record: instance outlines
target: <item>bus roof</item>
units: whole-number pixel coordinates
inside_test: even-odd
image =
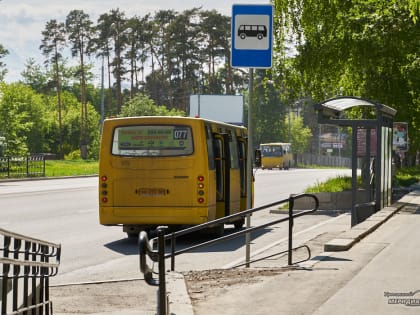
[[[259,145],[262,146],[280,146],[287,145],[291,145],[291,143],[275,142],[271,142],[273,143],[263,143]]]
[[[243,136],[247,135],[247,131],[246,127],[240,125],[230,124],[225,122],[212,120],[198,117],[173,116],[136,116],[132,117],[123,117],[109,118],[105,119],[105,122],[109,121],[116,122],[125,122],[135,124],[139,122],[139,121],[143,121],[147,122],[148,121],[153,122],[160,121],[158,122],[171,121],[173,122],[178,121],[180,124],[182,121],[187,122],[192,122],[201,121],[209,123],[209,124],[222,126],[232,128],[238,131],[241,130],[242,137]]]

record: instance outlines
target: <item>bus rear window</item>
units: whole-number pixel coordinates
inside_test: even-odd
[[[282,147],[280,146],[262,146],[261,148],[261,152],[263,156],[270,157],[276,157],[283,156]]]
[[[115,128],[113,136],[112,151],[112,155],[127,156],[176,156],[191,155],[193,151],[192,129],[188,126],[180,125],[140,125],[138,126],[124,126]]]

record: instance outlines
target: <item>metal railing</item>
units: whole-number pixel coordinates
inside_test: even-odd
[[[297,154],[295,155],[296,161],[296,163],[303,165],[316,165],[334,167],[340,167],[351,168],[351,158],[347,157],[335,156],[322,155],[305,153],[303,154]]]
[[[44,155],[40,154],[41,155],[35,155],[16,157],[0,157],[0,178],[9,178],[32,177],[41,177],[45,176],[45,159]]]
[[[150,285],[154,285],[159,286],[158,303],[158,315],[164,315],[168,314],[168,307],[166,291],[165,274],[165,258],[171,258],[171,270],[175,271],[175,256],[217,243],[233,239],[245,234],[265,228],[269,226],[283,222],[288,221],[289,225],[288,236],[288,250],[274,255],[278,255],[287,252],[288,254],[288,265],[293,265],[292,252],[298,248],[306,248],[308,252],[308,258],[302,261],[310,260],[311,254],[309,247],[305,245],[293,248],[293,226],[295,218],[315,212],[319,206],[319,200],[314,194],[299,194],[297,195],[291,195],[289,198],[247,210],[199,225],[165,235],[164,228],[158,228],[158,233],[157,240],[158,248],[156,252],[151,246],[146,232],[142,231],[139,237],[139,249],[140,269],[144,276],[146,282]],[[288,202],[289,206],[288,216],[280,219],[274,220],[258,226],[246,228],[236,232],[179,250],[175,250],[176,246],[176,238],[211,227],[217,224],[223,224],[238,218],[250,215],[255,212],[261,211],[274,206],[283,204]],[[309,210],[305,210],[297,213],[293,213],[294,203],[296,199],[308,197],[313,198],[315,202],[315,207]],[[154,262],[158,262],[158,271],[159,280],[153,279],[153,270],[147,263],[147,256]],[[171,252],[165,255],[165,241],[171,240]]]
[[[0,228],[0,239],[2,243],[0,250],[2,254],[0,260],[2,271],[0,276],[1,282],[0,292],[1,298],[1,315],[30,314],[52,314],[52,303],[49,297],[49,277],[57,275],[60,262],[61,250],[61,245],[56,244],[36,239],[8,231]]]

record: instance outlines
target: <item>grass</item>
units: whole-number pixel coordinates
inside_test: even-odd
[[[350,190],[352,186],[352,178],[347,176],[339,176],[334,178],[331,178],[322,183],[319,182],[312,186],[308,187],[305,191],[307,193],[330,192],[338,192],[346,190]],[[397,170],[393,178],[392,183],[392,187],[408,187],[413,184],[420,182],[420,166],[416,166],[418,167],[402,168]],[[360,176],[358,176],[358,186],[362,185]]]
[[[47,160],[45,163],[45,175],[48,177],[66,176],[70,176],[89,175],[98,174],[98,161],[73,160],[65,161],[67,160]]]
[[[72,160],[65,161],[63,160],[47,160],[45,172],[47,177],[62,176],[93,175],[98,173],[98,161]],[[329,192],[336,192],[351,189],[351,177],[347,176],[337,176],[339,177],[329,179],[322,183],[316,183],[315,185],[308,187],[305,191],[306,193]],[[420,182],[420,166],[405,168],[397,169],[397,170],[393,179],[393,187],[407,187],[415,183]],[[358,176],[358,185],[361,185],[361,180]]]
[[[332,192],[338,192],[346,190],[351,190],[352,184],[352,177],[348,176],[339,176],[337,177],[328,179],[324,182],[320,183],[321,182],[318,182],[312,186],[307,187],[304,193]],[[358,178],[358,182],[361,180],[359,176]]]
[[[407,187],[413,184],[420,182],[420,166],[415,166],[417,167],[402,168],[397,170],[395,175],[393,179],[393,186],[396,187]]]

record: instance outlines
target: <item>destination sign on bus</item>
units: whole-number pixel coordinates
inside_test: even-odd
[[[192,142],[190,129],[188,127],[176,126],[131,126],[118,129],[118,146],[119,150],[148,150],[152,149],[177,150],[184,149],[192,147]]]

